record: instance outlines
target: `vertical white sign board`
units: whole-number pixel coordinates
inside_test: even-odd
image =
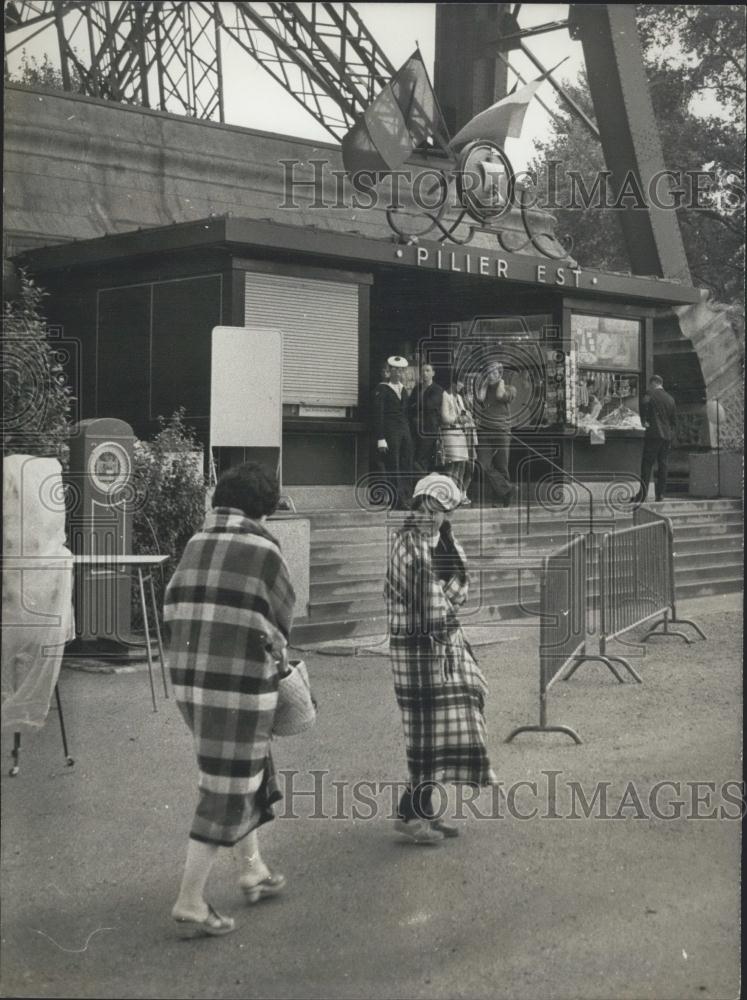
[[[283,361],[282,334],[278,329],[220,326],[212,330],[210,417],[210,447],[282,448],[282,365]]]

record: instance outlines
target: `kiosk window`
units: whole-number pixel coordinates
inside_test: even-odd
[[[339,282],[251,272],[245,272],[245,326],[280,329],[283,334],[283,403],[347,407],[358,405],[358,285]]]

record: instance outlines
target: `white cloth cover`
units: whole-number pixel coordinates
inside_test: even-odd
[[[2,727],[18,731],[24,728],[38,728],[44,724],[59,673],[65,642],[73,635],[72,594],[73,557],[65,545],[65,505],[60,463],[55,459],[12,454],[3,461],[4,522],[3,531],[4,556],[2,581],[3,611],[1,690],[2,696]]]

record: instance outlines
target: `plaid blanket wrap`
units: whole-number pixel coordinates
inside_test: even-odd
[[[491,779],[484,712],[488,686],[456,617],[456,608],[467,600],[468,584],[464,552],[452,535],[448,522],[443,523],[440,534],[447,544],[453,570],[444,581],[435,574],[430,539],[414,526],[405,525],[392,539],[385,589],[389,615],[391,660],[396,698],[402,715],[410,780],[413,785],[429,780],[486,785]]]
[[[294,593],[279,545],[263,526],[234,508],[216,508],[206,519],[201,530],[190,539],[165,594],[164,607],[169,667],[177,703],[193,736],[199,771],[199,798],[190,835],[195,840],[231,846],[260,824],[272,818],[271,803],[280,798],[269,748],[279,683],[276,660],[286,645],[291,627]]]

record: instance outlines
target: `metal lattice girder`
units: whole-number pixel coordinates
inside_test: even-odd
[[[169,2],[110,2],[104,0],[78,2],[49,1],[45,2],[11,2],[5,8],[6,31],[12,38],[5,57],[51,26],[56,32],[63,88],[93,96],[207,118],[223,118],[223,107],[218,22],[215,3]]]
[[[179,104],[184,113],[200,118],[224,120],[224,109],[219,18],[216,12],[221,4],[204,2],[185,2],[181,3],[155,3],[154,7],[160,8],[151,40],[152,62],[158,78],[159,96],[158,107],[172,111]]]
[[[264,69],[294,97],[338,140],[345,134],[396,71],[350,4],[315,3],[307,4],[274,2],[264,3],[237,2],[230,5],[219,5],[223,26],[227,33],[262,65]]]
[[[5,7],[6,32],[15,36],[5,55],[19,48],[42,31],[55,32],[64,88],[90,95],[223,121],[223,87],[221,57],[221,30],[245,50],[337,139],[343,136],[396,71],[350,3],[224,2],[173,0],[119,2],[103,0],[10,0]]]
[[[648,201],[647,207],[637,207],[635,192],[620,209],[619,215],[630,261],[635,274],[650,274],[690,282],[689,268],[676,214],[673,210],[655,207],[646,194],[653,178],[662,173],[665,166],[659,129],[654,115],[635,18],[635,6],[620,4],[573,4],[570,8],[570,24],[572,36],[581,39],[589,83],[606,163],[611,173],[611,183],[617,195],[630,190],[631,178],[635,180]]]

